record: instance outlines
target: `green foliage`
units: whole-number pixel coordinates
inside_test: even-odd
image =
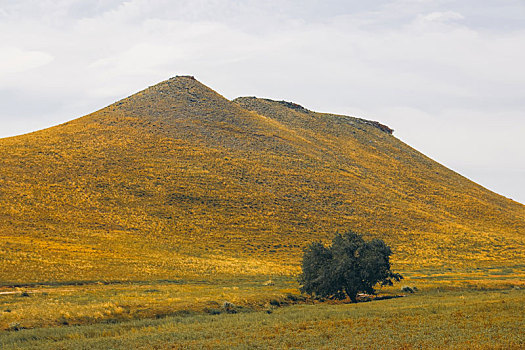
[[[390,270],[390,260],[391,250],[381,239],[374,239],[367,242],[358,234],[350,231],[343,235],[338,234],[334,237],[331,247],[325,247],[321,242],[314,242],[305,249],[302,265],[302,273],[299,278],[302,292],[318,296],[339,299],[343,299],[348,296],[352,301],[356,303],[357,293],[375,294],[374,286],[379,283],[383,285],[392,285],[394,281],[402,279],[401,275]]]

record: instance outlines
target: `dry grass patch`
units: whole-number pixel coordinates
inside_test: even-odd
[[[172,316],[157,320],[130,321],[117,324],[100,324],[86,326],[28,330],[0,334],[0,343],[4,349],[52,349],[63,348],[92,349],[106,348],[121,349],[133,348],[142,349],[170,349],[203,348],[234,349],[280,349],[291,348],[314,349],[352,348],[379,349],[456,349],[460,348],[477,349],[521,349],[525,344],[525,339],[522,330],[525,326],[525,290],[512,289],[495,291],[438,291],[418,293],[405,298],[354,304],[335,304],[299,305],[275,309],[273,313],[255,312],[233,314]]]

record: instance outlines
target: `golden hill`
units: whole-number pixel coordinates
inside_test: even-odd
[[[331,238],[334,232],[349,229],[382,238],[394,248],[395,269],[408,270],[423,267],[513,266],[525,260],[525,206],[489,191],[433,161],[395,138],[389,128],[376,122],[345,116],[312,112],[292,103],[247,97],[230,101],[190,77],[176,77],[156,85],[94,113],[61,125],[29,134],[0,140],[0,281],[6,283],[89,280],[145,280],[218,275],[293,274],[297,272],[303,246],[314,240]]]

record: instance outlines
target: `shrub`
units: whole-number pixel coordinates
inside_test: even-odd
[[[409,293],[414,293],[418,290],[417,289],[416,287],[405,286],[404,285],[401,289],[402,292]]]
[[[16,322],[15,322],[8,324],[8,329],[6,330],[13,331],[18,331],[23,329],[25,328],[21,326],[20,323]]]
[[[374,286],[379,283],[383,285],[392,285],[394,281],[398,281],[403,278],[400,274],[391,272],[389,258],[392,253],[390,248],[382,240],[376,239],[367,242],[359,235],[350,231],[343,235],[337,234],[334,238],[330,247],[325,246],[319,242],[315,242],[309,245],[305,250],[302,263],[302,273],[299,277],[302,292],[318,297],[323,297],[335,299],[343,299],[348,296],[353,302],[357,302],[357,294],[361,292],[369,294],[375,294]]]
[[[281,302],[280,301],[276,299],[271,299],[273,300],[270,300],[269,304],[273,306],[277,306],[277,307],[281,306]]]
[[[222,309],[227,313],[234,314],[232,313],[237,313],[237,309],[236,305],[230,302],[227,301],[223,303]]]

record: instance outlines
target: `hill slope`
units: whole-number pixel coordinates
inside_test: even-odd
[[[231,102],[190,77],[176,77],[149,88],[92,114],[55,127],[29,134],[0,140],[0,260],[0,281],[7,282],[93,280],[139,280],[223,274],[289,274],[297,271],[302,246],[313,240],[330,238],[334,232],[350,228],[385,240],[394,247],[396,268],[408,269],[423,266],[443,266],[512,265],[525,258],[525,206],[491,192],[440,165],[396,139],[389,128],[378,123],[350,117],[312,112],[292,103],[253,98],[239,98]]]

